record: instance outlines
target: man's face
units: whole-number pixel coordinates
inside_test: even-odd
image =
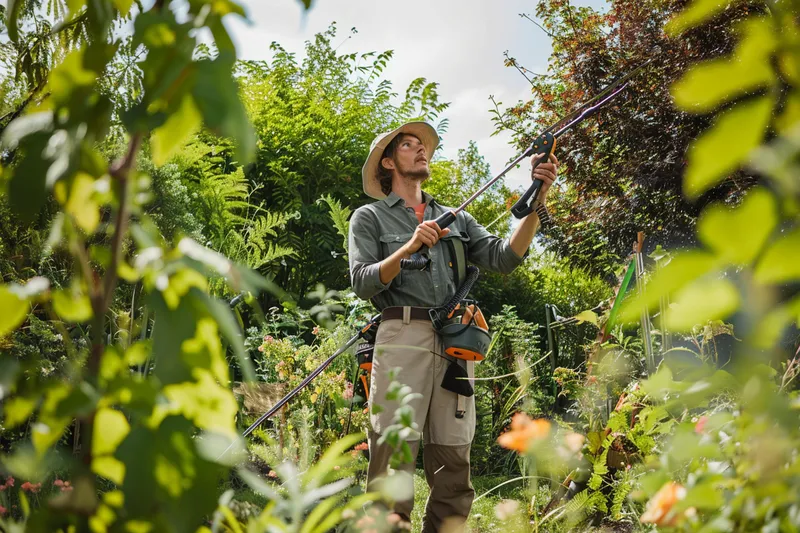
[[[403,134],[392,158],[384,158],[383,165],[387,168],[396,170],[399,175],[412,178],[423,180],[427,179],[430,175],[430,171],[428,163],[429,154],[426,153],[425,145],[415,136],[407,134]]]

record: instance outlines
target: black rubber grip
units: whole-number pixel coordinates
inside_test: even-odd
[[[520,198],[511,209],[512,214],[518,219],[524,218],[535,210],[535,202],[542,185],[543,185],[543,181],[539,179],[535,179],[530,187]]]
[[[435,220],[440,229],[444,229],[451,225],[456,219],[456,214],[452,211],[447,211],[436,219]]]
[[[401,269],[408,270],[423,270],[427,269],[429,265],[431,260],[420,252],[417,252],[408,259],[401,259],[400,262]]]
[[[511,209],[512,214],[519,220],[534,212],[537,198],[541,188],[544,183],[541,179],[534,179],[533,183],[514,205]],[[541,154],[542,155],[532,166],[532,171],[540,164],[549,160],[549,157],[556,145],[556,139],[552,133],[548,132],[534,140],[529,149],[531,155]]]

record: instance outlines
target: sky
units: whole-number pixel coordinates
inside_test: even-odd
[[[453,159],[473,139],[495,174],[517,155],[508,134],[492,135],[494,128],[489,111],[491,96],[507,105],[530,98],[530,84],[515,68],[504,67],[504,50],[533,72],[545,72],[550,51],[550,39],[544,32],[518,14],[535,15],[536,0],[383,0],[316,0],[310,11],[304,13],[300,3],[292,0],[243,0],[249,21],[227,16],[226,25],[231,32],[241,59],[270,60],[269,44],[275,40],[302,59],[304,43],[336,21],[338,29],[337,39],[334,43],[340,53],[394,50],[394,56],[384,73],[385,79],[391,80],[395,91],[402,94],[410,81],[418,77],[439,83],[440,101],[450,102],[450,106],[440,117],[449,119],[449,129],[443,136],[442,156]],[[513,188],[530,183],[529,166],[510,171],[505,183]],[[605,0],[573,0],[573,4],[603,8]],[[359,32],[347,39],[353,26]]]

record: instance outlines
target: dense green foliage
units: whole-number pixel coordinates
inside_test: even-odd
[[[245,170],[245,176],[256,186],[251,201],[259,204],[280,206],[284,212],[298,213],[289,223],[277,243],[294,251],[275,272],[275,278],[282,288],[294,294],[303,295],[319,283],[338,289],[349,287],[340,236],[332,224],[325,204],[317,201],[324,195],[333,197],[352,209],[365,203],[361,182],[361,167],[376,132],[388,130],[406,120],[420,118],[434,122],[447,105],[439,101],[437,85],[421,78],[411,82],[399,104],[390,82],[382,77],[383,70],[392,57],[392,52],[357,54],[338,54],[331,44],[337,29],[333,26],[307,44],[303,62],[277,44],[272,45],[274,57],[270,63],[244,62],[239,67],[242,91],[259,138],[255,162]]]
[[[306,45],[304,60],[274,42],[270,62],[240,62],[221,19],[243,13],[233,1],[156,3],[18,0],[0,9],[6,32],[0,45],[0,119],[3,192],[0,196],[0,529],[11,531],[328,531],[338,526],[358,532],[388,521],[381,506],[365,506],[408,490],[412,481],[397,472],[383,494],[364,493],[366,414],[354,356],[346,353],[245,443],[237,434],[336,350],[371,314],[372,308],[347,290],[347,217],[363,202],[359,170],[374,134],[414,117],[447,125],[436,84],[417,78],[400,97],[382,74],[393,53],[338,54],[335,24]],[[796,531],[798,522],[798,431],[800,208],[797,161],[800,114],[797,2],[617,1],[603,14],[559,0],[542,0],[536,9],[543,29],[553,35],[550,75],[532,78],[533,99],[495,115],[524,144],[539,127],[661,48],[660,56],[633,84],[626,99],[563,140],[561,151],[567,181],[552,197],[557,229],[540,239],[525,264],[507,277],[485,272],[473,294],[487,313],[494,336],[489,357],[476,368],[478,423],[472,458],[479,496],[469,526],[478,531],[638,530],[655,526],[685,531]],[[472,142],[452,161],[436,157],[427,190],[444,204],[458,205],[490,175],[487,165]],[[694,249],[651,253],[646,288],[629,292],[617,322],[609,323],[612,299],[636,230],[663,234],[654,244],[695,243]],[[509,235],[512,191],[498,184],[468,209],[499,235]],[[404,405],[384,437],[408,460],[409,407]],[[638,325],[643,312],[652,317],[657,370],[647,364]],[[556,307],[558,356],[549,350],[544,304]],[[400,401],[407,394],[400,371],[386,396]],[[213,45],[198,44],[196,28],[209,30]]]

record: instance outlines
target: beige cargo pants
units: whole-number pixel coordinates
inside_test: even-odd
[[[426,505],[423,532],[438,532],[446,521],[448,531],[458,530],[466,522],[474,497],[474,491],[470,479],[470,448],[475,432],[475,397],[462,397],[441,387],[449,362],[438,354],[443,354],[443,346],[430,321],[405,319],[384,320],[377,332],[370,387],[370,419],[372,430],[369,440],[370,459],[368,471],[368,485],[372,485],[386,473],[393,450],[387,445],[378,445],[381,433],[393,423],[392,419],[398,403],[384,399],[390,382],[389,371],[393,368],[400,368],[395,379],[423,396],[411,402],[414,409],[416,429],[422,432],[424,471],[431,492]],[[413,497],[409,500],[394,502],[394,511],[408,519],[413,507]],[[419,448],[419,440],[409,441],[415,459]],[[400,467],[413,475],[415,464],[411,463]],[[474,363],[469,362],[467,366],[468,376],[474,377]],[[456,418],[457,408],[465,409],[463,418]],[[372,408],[378,403],[383,409],[376,413]]]

